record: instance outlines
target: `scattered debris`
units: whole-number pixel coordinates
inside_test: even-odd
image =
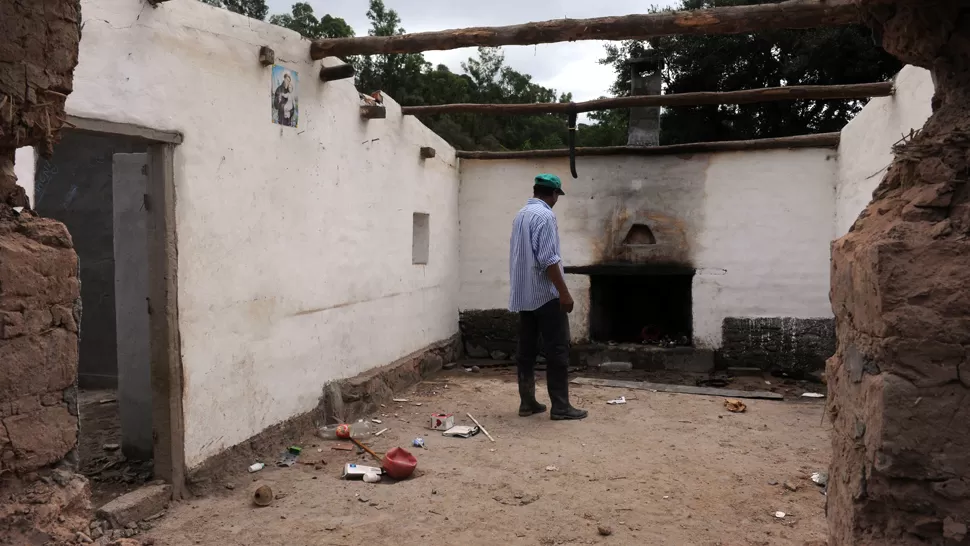
[[[494,443],[496,441],[495,440],[485,428],[470,414],[466,414],[476,425],[477,427],[481,429],[484,434],[488,437],[490,441]]]
[[[826,487],[828,480],[828,474],[824,472],[816,472],[812,474],[811,479],[814,483],[822,487]]]
[[[783,483],[783,487],[789,491],[793,492],[797,492],[798,491],[798,487],[797,485],[787,481]]]
[[[443,432],[443,436],[453,437],[470,438],[478,434],[482,430],[478,427],[460,426],[455,426],[448,430]]]
[[[353,451],[354,447],[352,444],[346,443],[338,443],[331,446],[331,450],[338,451]]]
[[[627,401],[625,397],[621,396],[620,398],[608,401],[607,404],[612,405],[622,405],[627,403]]]
[[[109,443],[103,445],[103,450],[111,452],[116,451],[120,449],[120,445],[115,443]]]
[[[253,494],[253,503],[258,506],[262,507],[266,507],[271,505],[275,497],[271,487],[268,485],[263,484],[256,488]]]
[[[410,401],[409,399],[395,398],[397,399],[393,399],[393,402],[400,403],[406,403]]]
[[[383,424],[383,422],[379,419],[373,418],[375,419],[371,419],[371,422],[377,424]]]
[[[366,483],[371,483],[369,484],[378,483],[381,481],[381,475],[378,473],[368,473],[364,475],[363,480]]]
[[[779,519],[783,519],[785,518],[787,514],[786,513],[781,511],[778,511],[774,513],[774,516]]]
[[[771,480],[766,483],[771,486],[776,486],[780,483],[776,480]]]
[[[598,526],[598,533],[602,536],[609,536],[613,534],[613,531],[611,527],[603,525],[599,525],[601,526]]]
[[[445,431],[454,427],[454,416],[451,414],[431,414],[430,425],[431,430]]]
[[[481,373],[481,368],[478,366],[474,366],[470,368],[470,372],[478,374],[479,373]]]
[[[548,466],[544,469],[548,472],[554,472],[559,470],[559,468],[555,466],[551,465],[549,466]]]
[[[343,479],[361,479],[369,473],[375,473],[379,474],[383,471],[380,468],[367,466],[358,465],[351,463],[345,465],[342,476]],[[364,500],[360,502],[367,502]]]
[[[825,394],[807,392],[800,395],[805,398],[809,398],[820,399],[825,398]]]
[[[379,431],[374,434],[375,437],[379,437],[380,436],[389,430],[388,428],[385,428]]]
[[[494,500],[504,505],[515,506],[525,506],[536,502],[540,497],[540,495],[517,492],[510,495],[497,496],[493,497]]]
[[[413,446],[417,448],[425,448],[425,442],[423,438],[415,438],[412,443]]]
[[[415,403],[414,404],[414,405],[419,407],[423,405],[421,404],[423,403],[417,402]]]
[[[252,473],[258,472],[265,468],[265,464],[261,462],[257,462],[249,466],[248,470],[251,474]]]
[[[744,413],[747,408],[745,404],[742,401],[734,399],[725,399],[724,404],[727,410],[733,413]]]
[[[104,398],[99,400],[99,404],[103,404],[101,405],[107,404],[114,403],[118,400],[117,399],[116,397],[107,397],[109,398]]]
[[[229,490],[233,490],[235,489],[235,485],[231,483],[226,483],[225,486],[225,488]]]
[[[288,468],[294,466],[302,452],[302,448],[298,446],[291,446],[283,454],[277,464],[280,467],[286,467]]]

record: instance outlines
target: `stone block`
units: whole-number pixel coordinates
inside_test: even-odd
[[[59,328],[38,336],[21,336],[13,339],[0,341],[0,360],[3,364],[0,368],[0,402],[14,400],[31,395],[62,391],[76,382],[78,358],[78,335]]]
[[[72,307],[62,306],[54,306],[51,310],[53,322],[57,326],[61,326],[71,332],[78,333],[78,327]]]
[[[19,336],[24,335],[27,331],[23,313],[11,311],[0,311],[0,339],[8,339]]]
[[[11,416],[2,420],[16,457],[9,465],[20,471],[30,471],[59,461],[77,445],[78,419],[69,413],[64,406],[58,407],[47,407],[33,413]]]
[[[172,495],[172,487],[166,484],[145,486],[122,496],[102,506],[97,512],[97,516],[110,522],[115,529],[123,528],[131,523],[136,523],[164,510]]]
[[[436,373],[442,369],[444,364],[444,361],[442,357],[436,354],[429,354],[422,359],[420,365],[420,374],[422,378],[426,378]]]

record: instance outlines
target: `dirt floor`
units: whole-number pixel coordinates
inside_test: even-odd
[[[387,433],[365,441],[381,453],[395,446],[408,447],[416,436],[424,438],[428,449],[409,449],[419,460],[419,475],[405,482],[375,484],[339,479],[345,462],[368,463],[364,455],[330,449],[335,442],[307,437],[299,465],[289,468],[269,467],[254,475],[244,469],[217,495],[175,505],[150,534],[158,545],[218,544],[247,545],[288,544],[518,544],[825,545],[824,493],[810,478],[813,472],[826,469],[830,454],[828,431],[822,423],[823,403],[798,399],[784,402],[748,400],[746,414],[730,414],[718,398],[616,389],[572,386],[574,404],[592,410],[588,421],[552,423],[546,415],[518,418],[515,379],[509,374],[471,374],[461,370],[446,373],[401,395],[408,403],[391,403],[379,418]],[[465,414],[472,413],[497,439],[493,444],[482,434],[470,439],[451,439],[426,429],[431,412],[454,412],[460,424],[472,424]],[[270,484],[277,498],[270,508],[256,508],[249,496],[259,484]],[[609,406],[605,401],[626,395],[627,405]]]
[[[97,508],[114,499],[152,480],[152,461],[128,461],[120,450],[121,438],[120,411],[116,390],[81,390],[79,394],[80,435],[79,440],[80,472],[89,478],[92,494],[92,507]]]

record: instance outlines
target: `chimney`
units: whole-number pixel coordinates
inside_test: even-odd
[[[664,61],[657,55],[650,56],[648,51],[648,56],[627,61],[631,71],[632,96],[650,95],[660,95],[662,91],[662,73],[664,66]],[[630,117],[628,139],[628,146],[659,146],[661,107],[630,108]]]

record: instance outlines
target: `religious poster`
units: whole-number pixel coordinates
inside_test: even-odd
[[[299,119],[298,92],[298,73],[282,66],[274,65],[272,69],[272,119],[274,123],[289,127],[297,127]]]

